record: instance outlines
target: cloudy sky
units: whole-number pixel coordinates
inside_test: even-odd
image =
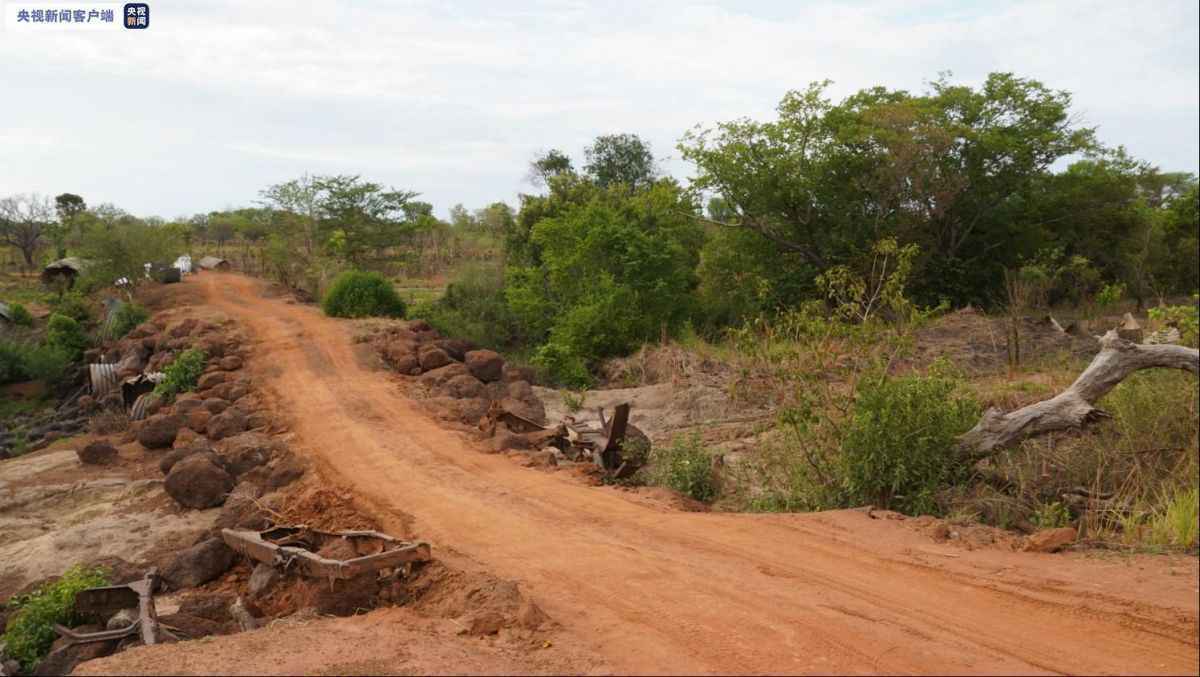
[[[576,156],[596,134],[631,131],[648,139],[668,172],[685,178],[690,170],[673,147],[684,129],[741,116],[767,118],[784,91],[830,77],[835,98],[871,85],[918,89],[943,70],[973,85],[991,71],[1011,71],[1075,93],[1075,112],[1083,123],[1099,127],[1099,138],[1169,170],[1196,171],[1200,152],[1200,18],[1195,0],[1152,2],[959,2],[916,0],[737,2],[442,2],[304,2],[265,0],[151,0],[152,25],[147,31],[47,32],[0,30],[0,194],[79,192],[92,204],[108,201],[137,214],[168,217],[252,203],[262,187],[306,173],[358,173],[391,186],[419,191],[443,215],[455,202],[476,207],[532,190],[524,181],[528,160],[537,150],[558,147]]]

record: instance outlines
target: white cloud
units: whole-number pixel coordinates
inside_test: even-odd
[[[538,148],[560,147],[574,154],[595,134],[629,130],[647,136],[660,156],[674,156],[677,137],[692,125],[743,116],[767,117],[785,90],[831,77],[835,96],[876,84],[916,89],[945,69],[968,82],[979,82],[989,71],[1008,70],[1072,92],[1083,121],[1099,126],[1102,139],[1168,168],[1195,171],[1200,150],[1200,67],[1197,6],[1186,1],[1137,6],[1117,1],[1076,3],[1030,1],[1001,4],[895,0],[763,4],[750,11],[733,2],[463,4],[364,2],[298,4],[281,0],[185,2],[152,2],[152,27],[148,31],[43,35],[0,33],[0,114],[5,132],[0,138],[0,192],[85,190],[137,212],[173,214],[247,202],[262,186],[305,171],[363,172],[378,181],[421,191],[442,211],[457,201],[472,205],[513,197],[523,187],[526,160]],[[666,167],[681,177],[688,169],[671,160]],[[12,130],[36,129],[36,142]]]

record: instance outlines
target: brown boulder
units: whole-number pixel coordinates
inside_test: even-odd
[[[219,528],[260,530],[266,527],[271,521],[271,515],[261,504],[260,497],[261,493],[259,489],[254,483],[247,481],[240,481],[230,493],[217,518],[215,526]]]
[[[507,390],[508,397],[522,401],[528,401],[534,399],[536,396],[530,383],[524,380],[518,380],[508,383]]]
[[[197,390],[203,391],[212,389],[221,384],[225,383],[227,378],[227,374],[220,372],[211,372],[201,376],[197,383]]]
[[[424,320],[417,319],[407,322],[407,330],[415,334],[417,333],[430,331],[433,328]]]
[[[484,382],[490,382],[499,380],[503,376],[504,359],[497,353],[489,349],[468,351],[465,356],[465,365],[472,375]]]
[[[170,468],[165,481],[165,490],[176,502],[185,507],[199,509],[204,509],[221,505],[234,486],[234,477],[214,463],[208,455],[193,453],[179,460]]]
[[[1072,526],[1052,529],[1044,529],[1036,532],[1026,538],[1023,549],[1030,552],[1053,553],[1074,542],[1077,536],[1077,531]]]
[[[464,374],[455,377],[446,382],[445,387],[446,392],[453,397],[458,398],[475,398],[480,396],[484,389],[484,384],[476,378],[468,374]]]
[[[198,324],[197,320],[193,318],[188,318],[177,323],[167,330],[167,335],[176,339],[188,336],[195,330]]]
[[[216,579],[229,570],[235,564],[236,554],[219,538],[209,538],[185,550],[179,552],[163,570],[162,577],[174,590],[195,587]]]
[[[536,375],[533,369],[529,367],[514,365],[510,363],[506,363],[503,368],[502,372],[502,377],[505,382],[525,381],[533,384]]]
[[[302,477],[305,472],[304,466],[293,456],[289,455],[274,462],[264,486],[269,490],[276,490],[288,485]]]
[[[214,415],[219,414],[226,410],[231,404],[226,400],[218,398],[207,398],[202,401],[202,407]]]
[[[126,335],[126,338],[133,339],[143,339],[160,333],[161,328],[153,323],[149,322],[145,322],[137,326]]]
[[[331,586],[329,581],[312,579],[305,582],[309,601],[319,614],[339,616],[348,616],[372,610],[375,606],[380,587],[377,576],[373,571],[350,579],[334,579]]]
[[[439,348],[455,361],[463,361],[467,352],[473,350],[475,346],[471,342],[460,339],[441,339],[433,342],[433,345]]]
[[[470,375],[467,369],[462,363],[452,362],[439,368],[425,372],[418,378],[421,384],[431,389],[442,389],[451,379],[464,375]]]
[[[198,397],[193,393],[188,393],[178,397],[173,405],[175,413],[177,413],[185,416],[195,410],[203,408],[203,400]]]
[[[231,407],[213,417],[208,421],[206,433],[211,440],[215,441],[234,436],[246,430],[247,423],[245,414],[236,407]]]
[[[185,423],[188,428],[198,433],[204,434],[208,423],[212,416],[210,412],[202,408],[197,408],[187,413],[185,419]]]
[[[87,445],[76,452],[81,463],[85,464],[106,465],[110,465],[117,459],[118,451],[113,445],[106,440],[100,440]]]
[[[269,462],[278,452],[279,446],[275,441],[263,434],[254,432],[243,432],[227,439],[222,443],[219,454],[225,462],[228,471],[237,476]]]
[[[145,447],[149,449],[169,448],[175,440],[180,428],[184,426],[184,418],[177,414],[164,414],[151,417],[144,422],[137,435],[137,440]]]
[[[221,359],[219,364],[221,369],[225,371],[235,371],[242,368],[243,364],[242,358],[241,358],[236,355],[229,355]]]
[[[418,361],[422,370],[427,371],[434,370],[449,364],[452,361],[445,351],[433,345],[423,345],[418,352]]]
[[[225,399],[232,401],[236,401],[251,393],[248,385],[242,382],[234,382],[236,383],[226,384],[229,386],[226,392],[227,396]]]

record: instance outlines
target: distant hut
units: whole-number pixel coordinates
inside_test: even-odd
[[[78,276],[85,271],[88,266],[87,262],[77,257],[67,257],[48,264],[44,269],[41,275],[43,283],[49,286],[56,286],[61,285],[67,289],[72,288]]]
[[[230,270],[231,266],[228,260],[212,256],[205,256],[199,260],[198,264],[199,268],[206,270],[216,270],[225,271]]]

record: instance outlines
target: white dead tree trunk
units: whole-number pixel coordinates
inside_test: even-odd
[[[1200,350],[1175,345],[1140,345],[1120,338],[1114,329],[1100,337],[1101,351],[1068,389],[1053,398],[1036,403],[1006,414],[994,407],[987,410],[976,426],[959,438],[960,449],[973,459],[985,458],[1027,438],[1055,431],[1082,427],[1087,423],[1110,416],[1093,405],[1133,372],[1148,368],[1171,368],[1200,373]]]

